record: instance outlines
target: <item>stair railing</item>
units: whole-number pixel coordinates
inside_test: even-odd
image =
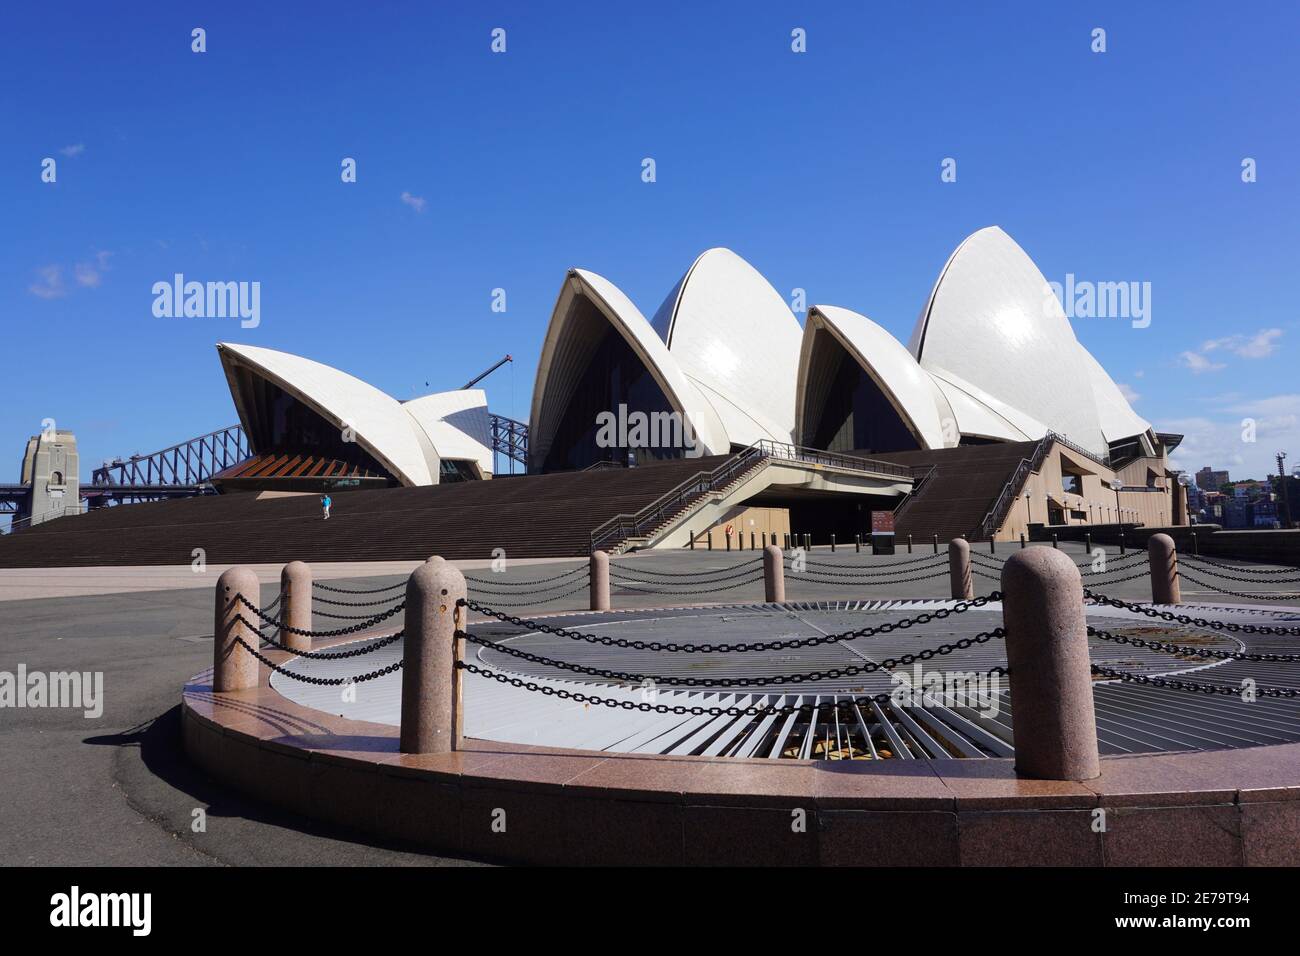
[[[615,515],[591,532],[591,550],[606,550],[630,538],[651,532],[707,494],[721,490],[754,467],[768,460],[785,460],[833,467],[876,475],[912,479],[912,470],[906,466],[871,459],[837,454],[787,443],[764,439],[745,448],[711,471],[701,472],[682,482],[636,513]]]

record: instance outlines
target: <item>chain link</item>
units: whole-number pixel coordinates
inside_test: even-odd
[[[286,632],[311,637],[325,637],[344,636],[362,631],[393,616],[405,608],[405,601],[380,614],[354,625],[333,631],[316,631],[296,628],[270,617],[261,609],[256,607],[241,594],[236,593],[238,600],[267,624]]]
[[[374,643],[370,643],[363,647],[344,651],[330,652],[322,652],[307,651],[291,648],[272,638],[262,635],[262,640],[272,647],[299,657],[314,660],[335,660],[363,656],[402,639],[405,631],[399,631],[393,634],[377,639]],[[252,627],[251,623],[240,614],[236,617],[248,627]]]
[[[1282,636],[1300,636],[1300,627],[1292,627],[1244,624],[1196,618],[1167,611],[1158,611],[1153,608],[1098,594],[1085,588],[1084,597],[1099,604],[1132,611],[1150,617],[1215,630],[1220,630],[1236,633],[1253,633]]]
[[[854,707],[864,707],[872,704],[883,705],[890,702],[891,694],[887,692],[874,695],[814,704],[775,706],[717,706],[713,707],[651,704],[645,701],[618,700],[600,697],[532,681],[479,667],[471,663],[458,661],[457,668],[518,688],[585,704],[594,704],[617,709],[684,716],[788,716],[796,713],[810,717],[823,711],[836,710],[849,715]],[[1005,675],[1010,672],[1005,668],[995,667],[987,671],[989,675]]]
[[[691,687],[758,687],[808,683],[845,678],[908,666],[918,661],[924,661],[1006,636],[1003,629],[998,628],[972,637],[894,658],[799,674],[740,678],[670,676],[632,673],[591,667],[555,660],[482,638],[464,631],[458,631],[455,636],[529,662],[602,678],[640,683],[648,679],[658,684]]]
[[[340,588],[331,586],[318,582],[314,582],[313,586],[318,589],[334,593],[361,595],[377,594],[398,589],[406,586],[407,581],[402,581],[395,584],[381,588],[365,590],[356,590]]]
[[[1300,600],[1300,593],[1265,593],[1239,592],[1219,587],[1211,583],[1203,581],[1187,573],[1183,570],[1179,570],[1178,574],[1190,582],[1218,593],[1255,600],[1270,601],[1289,601]],[[1266,582],[1250,582],[1254,583],[1268,583]]]
[[[1199,648],[1120,635],[1090,626],[1087,629],[1089,635],[1104,641],[1135,646],[1183,656],[1193,656],[1204,659],[1231,660],[1266,663],[1293,663],[1300,662],[1300,655],[1222,651],[1208,648]]]
[[[495,599],[498,596],[492,595],[488,595],[494,599],[493,603],[503,607],[526,607],[535,606],[546,601],[552,601],[557,600],[588,590],[590,584],[586,583],[582,583],[577,587],[569,591],[557,594],[551,595],[541,601],[535,600],[530,600],[515,602],[500,601]]]
[[[1179,553],[1178,561],[1190,563],[1194,566],[1198,563],[1212,568],[1243,572],[1259,576],[1288,576],[1296,580],[1300,580],[1300,569],[1294,568],[1268,569],[1259,569],[1227,564],[1213,561],[1195,554],[1185,553]],[[1227,577],[1232,577],[1225,574],[1218,576]],[[1241,580],[1251,580],[1248,578],[1241,578]]]
[[[732,583],[706,587],[701,589],[688,589],[654,590],[636,587],[624,580],[616,578],[611,578],[611,585],[616,586],[622,589],[645,594],[660,594],[673,596],[682,595],[709,594],[733,589],[758,582],[763,580],[763,574],[759,573],[758,575]],[[648,584],[656,582],[637,582]]]
[[[337,686],[360,683],[379,678],[395,672],[403,667],[404,660],[399,660],[381,669],[347,678],[324,678],[296,673],[276,664],[253,648],[241,637],[236,636],[235,641],[262,663],[275,672],[304,683],[322,686]]]
[[[1090,666],[1093,673],[1121,681],[1210,694],[1237,695],[1244,693],[1244,688],[1228,685],[1215,685],[1177,679],[1139,675],[1094,664]],[[1300,697],[1300,689],[1286,688],[1266,688],[1256,687],[1253,692],[1257,697],[1292,698]]]
[[[481,585],[490,584],[498,585],[502,587],[521,587],[556,582],[571,577],[575,574],[589,571],[589,565],[584,564],[575,567],[563,573],[552,577],[529,581],[493,581],[489,579],[480,579],[465,575],[466,581]]]
[[[901,630],[938,620],[1001,600],[1001,594],[995,591],[986,596],[957,602],[952,607],[923,612],[915,617],[840,633],[782,641],[723,644],[716,645],[708,643],[693,645],[669,644],[612,637],[608,635],[586,634],[508,614],[467,599],[462,604],[472,610],[524,629],[605,646],[656,652],[707,653],[739,653],[783,650],[824,645]]]

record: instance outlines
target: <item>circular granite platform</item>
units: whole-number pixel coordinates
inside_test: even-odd
[[[776,746],[774,730],[730,723],[663,729],[610,721],[626,714],[575,704],[559,713],[515,694],[491,695],[495,682],[466,683],[466,740],[455,754],[416,756],[398,754],[394,689],[379,681],[355,686],[356,698],[275,675],[264,667],[256,690],[216,695],[203,674],[186,686],[183,697],[186,751],[214,774],[272,803],[357,830],[446,852],[538,863],[962,864],[1217,865],[1300,863],[1300,742],[1296,702],[1202,695],[1104,681],[1096,689],[1103,774],[1095,780],[1067,783],[1018,779],[1013,767],[1005,686],[992,716],[957,708],[907,723],[889,712],[793,731],[799,746]],[[656,687],[659,702],[681,696],[717,704],[731,697],[775,701],[791,690],[761,686],[724,694],[674,685],[673,679],[704,674],[723,677],[822,669],[828,662],[877,660],[997,626],[1002,617],[992,605],[919,628],[782,655],[655,655],[653,661],[596,644],[597,656],[575,655],[574,642],[496,622],[471,622],[475,631],[546,656],[639,673],[653,666],[666,680]],[[765,640],[837,631],[912,615],[950,602],[850,602],[771,607],[753,604],[550,616],[547,623],[647,640]],[[1094,661],[1146,673],[1194,672],[1197,682],[1237,682],[1244,667],[1263,685],[1298,686],[1274,665],[1179,660],[1131,647],[1093,642]],[[1268,639],[1164,628],[1123,611],[1094,609],[1089,622],[1114,632],[1229,650],[1263,650]],[[373,669],[401,656],[399,644],[360,658],[328,663],[268,655],[286,668],[326,676]],[[547,682],[574,682],[576,676],[472,645],[479,663]],[[813,699],[888,689],[888,678],[875,674],[799,690]],[[1001,659],[996,640],[942,661],[945,669],[983,671]],[[1215,618],[1238,615],[1255,623],[1294,611],[1216,607]],[[590,692],[642,696],[642,688],[605,682]]]

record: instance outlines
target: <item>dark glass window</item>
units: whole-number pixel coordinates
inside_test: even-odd
[[[821,414],[812,433],[812,447],[833,451],[861,450],[879,452],[914,450],[919,448],[917,441],[881,390],[867,373],[845,352],[841,350]]]
[[[580,469],[602,460],[623,464],[648,458],[670,458],[682,456],[684,448],[630,448],[616,443],[611,447],[598,447],[598,415],[607,412],[618,415],[620,405],[625,405],[628,413],[641,412],[647,415],[673,412],[672,406],[646,367],[615,328],[607,327],[586,368],[578,380],[581,384],[565,409],[542,467],[543,472]]]

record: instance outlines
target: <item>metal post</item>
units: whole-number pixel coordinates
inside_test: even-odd
[[[1193,549],[1194,555],[1199,555],[1199,548],[1198,535],[1196,531],[1192,531],[1191,536],[1193,544]]]
[[[694,533],[688,529],[688,534],[690,538],[689,545],[691,550],[695,550],[695,545],[696,543]]]
[[[832,553],[836,553],[836,537],[834,533],[831,533],[830,538],[830,548]]]
[[[990,536],[989,543],[990,554],[996,555],[995,538],[991,537]]]
[[[934,554],[938,554],[938,537],[937,533],[933,535],[933,544]]]
[[[862,537],[860,533],[855,535],[855,553],[860,553],[861,551]]]
[[[435,555],[409,576],[406,592],[399,750],[404,753],[444,753],[456,750],[460,744],[462,717],[461,676],[456,663],[464,657],[463,640],[455,638],[464,623],[466,610],[459,602],[467,597],[464,575],[452,564]]]
[[[750,535],[750,550],[757,550],[756,538],[756,534],[752,529]]]
[[[1121,556],[1126,555],[1125,538],[1121,527],[1119,534],[1119,544],[1120,552]]]
[[[707,533],[707,550],[712,551],[713,549],[713,545],[712,528],[710,528]]]
[[[764,548],[764,572],[765,600],[769,603],[783,603],[785,599],[785,592],[783,559],[782,550],[773,545]]]
[[[913,546],[912,535],[908,533],[907,538],[907,553],[909,554],[913,553]]]
[[[1012,715],[1016,773],[1040,779],[1080,781],[1100,776],[1100,768],[1081,575],[1073,560],[1063,553],[1041,547],[1012,555],[1004,566],[1001,577],[1006,648],[1011,696],[1016,702]]]
[[[312,630],[312,598],[313,580],[310,566],[303,561],[293,561],[285,565],[281,574],[281,607],[279,616],[282,623],[295,630],[308,631]],[[310,651],[312,642],[310,637],[281,627],[277,638],[281,644],[296,651]]]
[[[725,528],[724,530],[725,550],[730,553],[731,549],[732,535],[726,532]]]
[[[1026,547],[1026,537],[1023,531],[1020,535],[1020,547],[1023,551]]]
[[[597,550],[591,554],[589,568],[589,583],[590,611],[609,611],[611,606],[610,592],[609,555],[605,552]]]
[[[1052,535],[1052,545],[1055,550],[1059,547],[1058,536],[1055,532]]]
[[[1085,535],[1085,547],[1088,554],[1092,554],[1092,542],[1091,533],[1087,532]]]
[[[1151,536],[1148,543],[1149,560],[1152,600],[1154,604],[1181,604],[1180,584],[1177,566],[1177,557],[1175,544],[1171,536],[1162,533]]]
[[[963,538],[958,537],[950,540],[949,547],[951,598],[958,600],[970,600],[974,597],[969,543]]]
[[[260,609],[260,583],[255,572],[246,566],[236,566],[227,570],[218,578],[215,589],[213,690],[219,693],[253,688],[257,686],[260,662],[245,648],[238,643],[241,638],[251,649],[259,646],[258,621],[254,613],[239,598]]]

